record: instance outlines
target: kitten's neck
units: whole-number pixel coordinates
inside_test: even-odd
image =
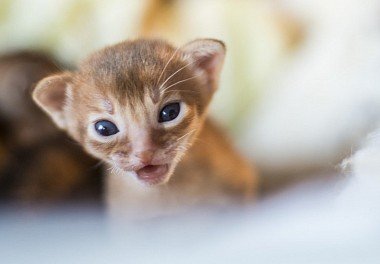
[[[106,193],[107,208],[112,216],[116,216],[116,218],[125,217],[134,219],[145,218],[170,213],[169,204],[171,199],[169,198],[170,194],[167,190],[167,186],[147,186],[138,181],[133,173],[120,174],[115,172],[109,172],[108,175]]]
[[[156,186],[145,186],[135,180],[132,175],[122,175],[109,172],[107,176],[106,201],[108,214],[112,220],[138,220],[166,216],[185,212],[192,207],[202,205],[200,201],[205,200],[205,205],[207,203],[201,186],[192,185],[191,181],[185,185],[177,186],[164,185]],[[198,195],[188,195],[193,193],[188,189],[199,189]],[[178,187],[183,187],[183,191],[178,191]]]

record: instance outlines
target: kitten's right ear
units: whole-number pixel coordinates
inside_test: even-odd
[[[213,93],[218,87],[219,77],[223,64],[225,56],[226,51],[225,44],[221,41],[213,39],[197,39],[188,43],[182,47],[182,51],[186,56],[192,63],[193,67],[195,67],[199,72],[203,74],[208,87],[208,92]]]
[[[65,106],[69,98],[70,90],[70,83],[72,79],[69,73],[65,73],[47,77],[41,80],[36,86],[33,92],[32,96],[37,105],[41,107],[45,112],[47,112],[59,128],[66,129]]]

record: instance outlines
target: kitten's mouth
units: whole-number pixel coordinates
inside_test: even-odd
[[[165,178],[168,171],[168,164],[163,164],[165,165],[147,165],[136,171],[138,179],[150,185],[153,185],[161,183]]]

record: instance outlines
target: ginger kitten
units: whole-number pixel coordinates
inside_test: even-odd
[[[81,63],[78,70],[50,76],[39,82],[33,93],[33,98],[40,107],[48,113],[57,125],[82,145],[87,152],[108,164],[107,191],[107,201],[112,212],[127,214],[161,212],[171,207],[199,204],[222,204],[245,200],[255,193],[257,178],[249,165],[234,149],[230,143],[217,127],[207,118],[207,109],[211,99],[218,86],[219,77],[225,55],[225,47],[222,42],[210,39],[198,39],[178,48],[160,40],[144,40],[126,41],[103,49],[91,55]]]

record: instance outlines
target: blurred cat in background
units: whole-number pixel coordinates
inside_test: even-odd
[[[96,166],[97,162],[82,152],[80,148],[68,139],[66,135],[58,131],[32,101],[30,95],[33,87],[42,77],[61,71],[54,61],[46,55],[30,52],[17,52],[19,53],[8,54],[0,57],[0,123],[1,127],[0,134],[0,201],[16,204],[27,205],[41,205],[61,203],[73,200],[87,202],[98,202],[101,195],[101,168]]]

